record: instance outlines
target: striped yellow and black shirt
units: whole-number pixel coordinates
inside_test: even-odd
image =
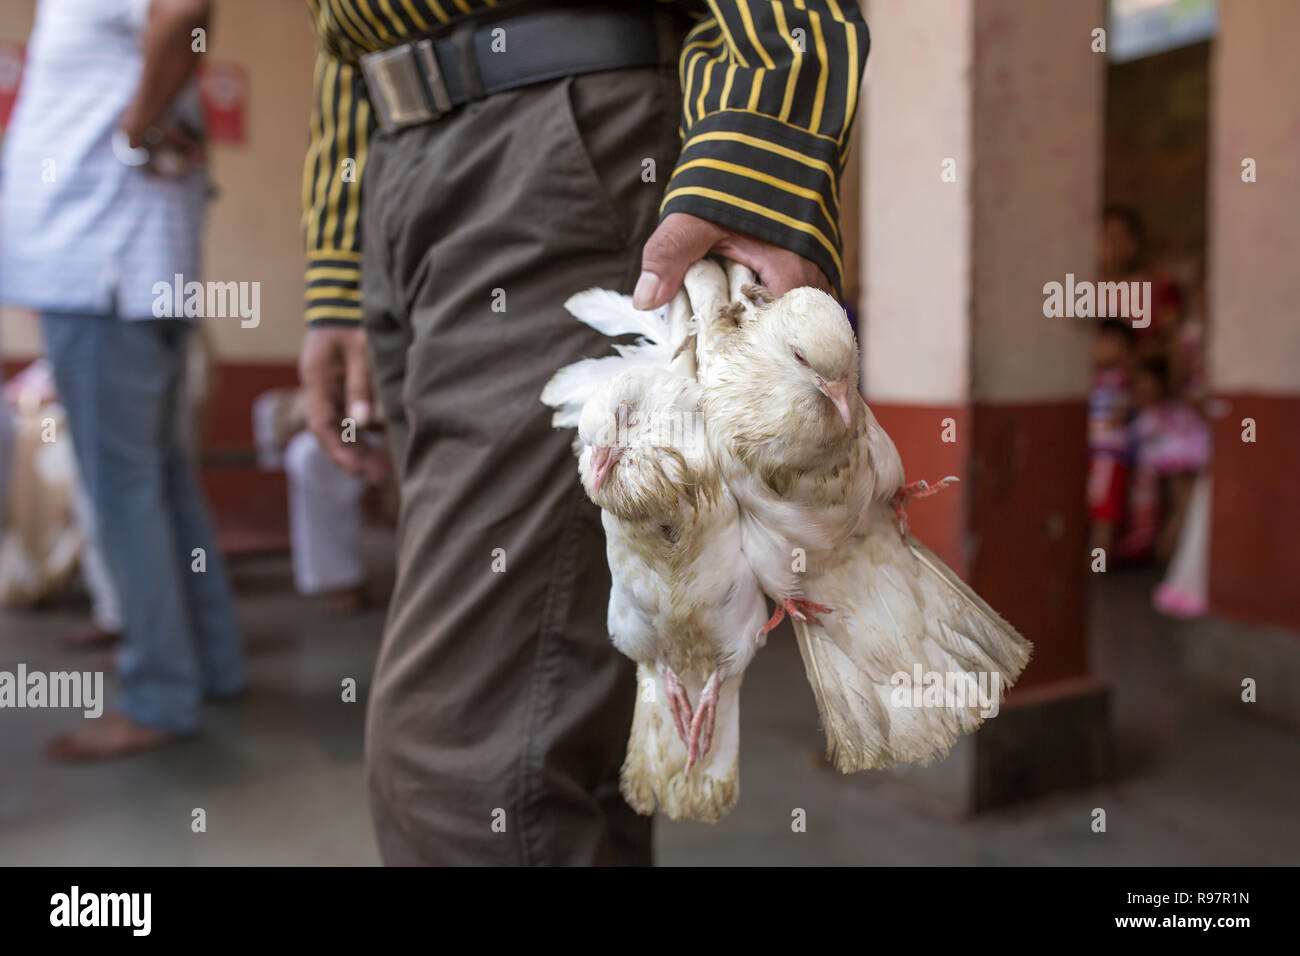
[[[666,187],[660,214],[688,213],[790,249],[815,262],[838,288],[843,272],[839,231],[838,186],[868,47],[867,29],[854,0],[709,0],[699,5],[699,19],[686,36],[680,58],[683,151]],[[367,143],[375,128],[358,59],[481,8],[495,5],[495,0],[308,0],[318,35],[315,93],[303,182],[303,204],[308,257],[306,318],[310,321],[355,321],[361,318],[360,266],[362,253],[359,211]]]

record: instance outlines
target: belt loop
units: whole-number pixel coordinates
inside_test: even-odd
[[[472,21],[460,25],[453,31],[451,39],[456,52],[459,63],[464,91],[468,102],[479,100],[486,96],[479,68],[475,43],[475,27]]]

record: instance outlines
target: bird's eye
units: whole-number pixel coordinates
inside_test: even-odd
[[[791,352],[796,361],[800,364],[806,366],[809,364],[805,356],[798,348],[792,347]]]

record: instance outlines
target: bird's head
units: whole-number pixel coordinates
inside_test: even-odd
[[[837,418],[844,428],[852,427],[856,410],[861,404],[857,395],[859,371],[858,347],[844,310],[834,298],[820,290],[806,287],[792,290],[766,308],[758,325],[757,343],[770,373],[774,373],[796,390],[793,397],[800,405],[811,404],[829,425]]]
[[[580,445],[579,470],[584,489],[594,504],[625,520],[640,521],[668,516],[676,513],[682,497],[696,491],[696,470],[690,462],[704,444],[703,435],[694,432],[702,428],[697,395],[689,384],[661,369],[632,369],[617,374],[598,385],[582,409],[578,430]]]

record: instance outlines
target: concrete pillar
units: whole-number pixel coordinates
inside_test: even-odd
[[[1088,323],[1043,316],[1044,283],[1094,273],[1101,176],[1104,54],[1092,52],[1092,31],[1106,24],[1102,0],[1057,5],[1027,0],[872,0],[866,9],[874,40],[865,86],[863,125],[863,379],[866,398],[899,447],[910,480],[956,474],[963,484],[912,506],[912,527],[1036,645],[1035,657],[1002,714],[937,768],[911,774],[912,780],[967,810],[1051,788],[1090,781],[1106,770],[1105,693],[1087,676],[1085,606],[1088,569],[1084,488],[1086,468],[1086,398],[1091,350]]]
[[[1300,286],[1297,282],[1300,240],[1300,60],[1287,40],[1300,28],[1300,6],[1288,0],[1221,0],[1220,31],[1212,65],[1210,220],[1208,285],[1210,340],[1209,371],[1211,388],[1227,404],[1216,424],[1210,594],[1213,611],[1227,616],[1300,630],[1300,493]],[[1255,423],[1254,443],[1242,439],[1249,435],[1247,418]]]
[[[1212,82],[1207,295],[1209,320],[1208,374],[1222,413],[1215,419],[1209,593],[1211,616],[1195,623],[1185,634],[1186,668],[1190,680],[1230,705],[1300,725],[1300,500],[1300,315],[1297,265],[1300,259],[1300,62],[1288,40],[1300,29],[1300,5],[1284,0],[1220,0],[1220,32],[1211,58]],[[1243,681],[1249,678],[1256,684],[1251,704],[1243,704]]]

